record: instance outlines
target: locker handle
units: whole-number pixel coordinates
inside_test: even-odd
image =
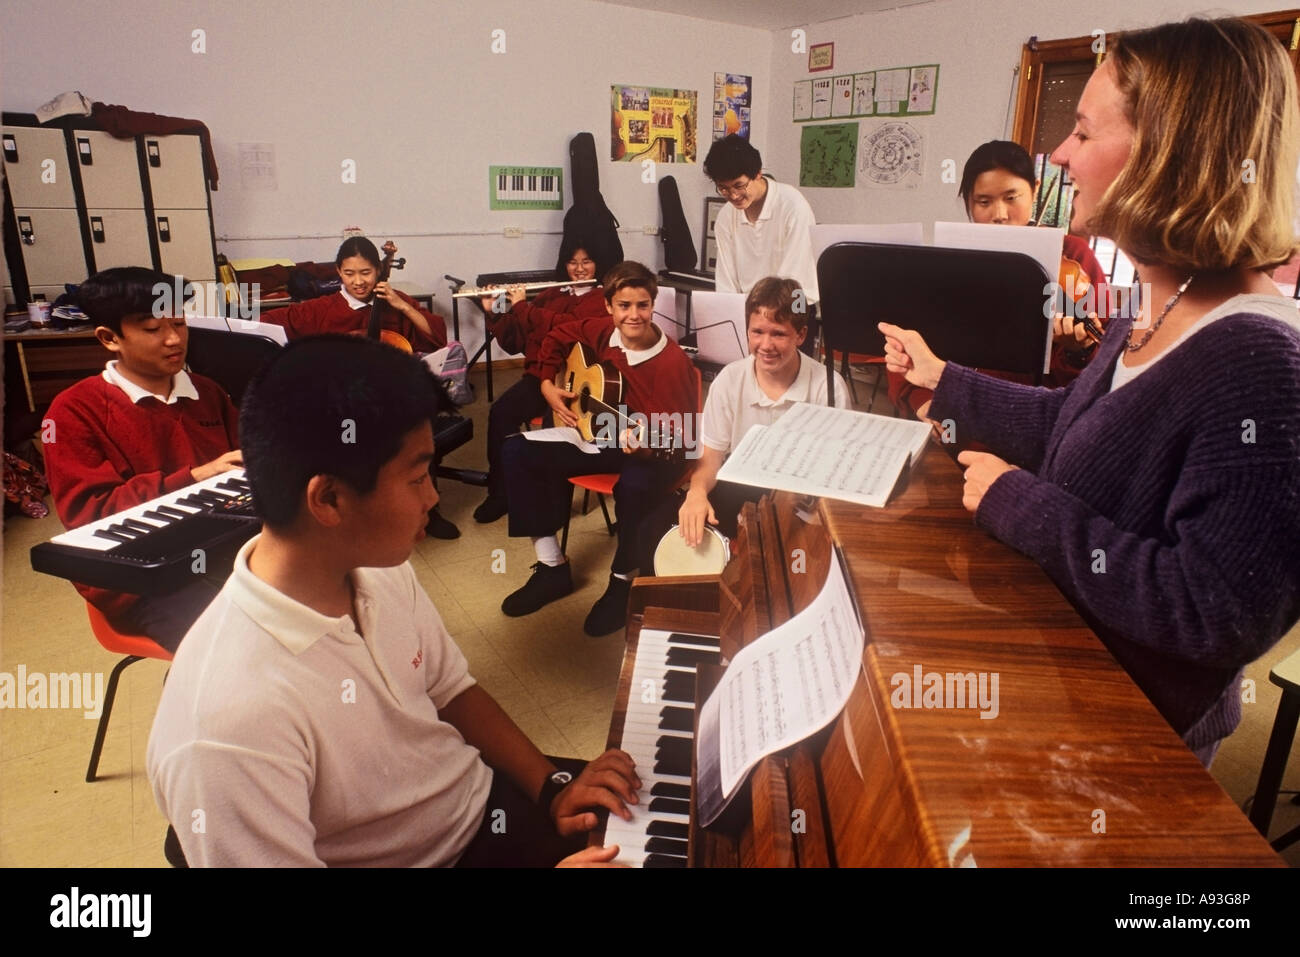
[[[93,156],[89,137],[77,137],[78,152],[82,166],[89,166],[93,165]]]
[[[161,167],[161,161],[159,140],[146,140],[146,149],[149,165],[155,168]]]
[[[5,162],[16,163],[19,161],[19,156],[16,143],[16,138],[10,134],[3,134],[3,154]]]
[[[170,242],[170,230],[168,217],[160,216],[157,219],[158,236],[160,242]]]
[[[27,245],[34,245],[35,241],[34,229],[30,217],[22,216],[18,216],[18,223],[19,230],[23,243]]]
[[[91,216],[90,223],[93,240],[96,243],[106,243],[106,236],[103,218],[99,216]]]

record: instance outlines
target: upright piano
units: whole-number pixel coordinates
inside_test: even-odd
[[[745,508],[729,564],[721,576],[637,579],[631,592],[626,654],[611,724],[610,747],[629,745],[643,778],[671,797],[653,800],[643,792],[636,828],[647,832],[645,845],[616,818],[608,826],[630,863],[672,866],[1284,866],[1037,565],[978,529],[961,505],[961,473],[955,463],[932,447],[885,510],[779,493]],[[697,684],[694,703],[644,693],[647,668],[676,672],[657,687],[681,699],[682,665],[667,663],[661,648],[637,658],[642,631],[665,630],[707,651],[707,642],[690,636],[718,636],[716,659],[723,664],[746,643],[803,609],[824,584],[834,543],[844,554],[866,634],[861,671],[845,711],[821,733],[756,765],[725,827],[700,828],[691,800],[682,800],[682,721],[715,684],[720,670],[702,651],[689,662]],[[998,675],[997,711],[966,708],[895,707],[896,675],[915,676],[921,672]],[[662,741],[643,729],[664,724]]]

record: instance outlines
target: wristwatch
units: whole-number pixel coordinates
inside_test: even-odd
[[[537,801],[542,810],[549,814],[551,805],[555,798],[573,779],[573,775],[569,771],[557,770],[544,779]]]

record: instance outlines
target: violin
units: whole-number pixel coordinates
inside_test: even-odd
[[[372,293],[372,303],[367,327],[365,331],[358,330],[357,334],[364,334],[369,338],[374,339],[395,347],[407,353],[412,353],[413,349],[409,341],[399,333],[382,327],[382,318],[385,309],[389,308],[387,303],[376,293]],[[382,247],[385,256],[380,265],[376,284],[388,281],[392,269],[403,269],[406,261],[404,257],[395,261],[397,245],[389,239]]]
[[[1069,307],[1066,311],[1082,326],[1089,337],[1095,342],[1100,343],[1104,333],[1089,316],[1079,317],[1073,306],[1087,295],[1091,287],[1091,281],[1082,265],[1075,260],[1062,256],[1059,269],[1058,280],[1063,296],[1069,296],[1068,290],[1073,290],[1073,299],[1065,304]]]

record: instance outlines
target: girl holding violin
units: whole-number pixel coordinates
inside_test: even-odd
[[[973,151],[964,167],[959,193],[970,221],[983,224],[1022,226],[1033,225],[1032,212],[1038,185],[1032,158],[1018,143],[994,140],[983,144]],[[1064,315],[1054,320],[1054,337],[1049,374],[1043,383],[1051,387],[1065,386],[1076,377],[1092,356],[1098,340],[1084,325]],[[1064,239],[1059,279],[1062,289],[1081,297],[1090,286],[1095,290],[1106,289],[1106,276],[1086,240],[1068,233]],[[891,374],[889,378],[889,396],[900,413],[925,418],[930,392],[907,382],[902,376]],[[994,375],[1028,383],[1029,378],[985,369]],[[1096,332],[1104,329],[1105,319],[1092,317]]]
[[[342,286],[337,294],[323,296],[266,313],[264,319],[284,326],[289,339],[315,334],[364,332],[368,324],[374,297],[382,302],[381,328],[406,340],[412,350],[419,353],[433,353],[447,346],[446,326],[442,318],[418,306],[413,299],[392,287],[382,276],[385,262],[390,262],[397,249],[391,242],[385,244],[386,259],[382,261],[374,244],[368,238],[353,236],[344,241],[337,252],[335,263]]]
[[[1041,565],[1186,744],[1206,763],[1240,720],[1242,667],[1269,650],[1300,616],[1300,319],[1268,275],[1297,249],[1294,211],[1300,116],[1293,68],[1281,43],[1246,20],[1192,20],[1108,37],[1109,55],[1088,81],[1077,108],[1075,129],[1052,156],[1074,178],[1076,224],[1114,241],[1138,266],[1148,290],[1141,315],[1115,315],[1093,360],[1067,388],[1034,389],[987,376],[935,356],[918,332],[883,323],[887,369],[934,393],[931,414],[992,451],[959,453],[965,472],[963,503],[978,525]],[[1245,160],[1257,163],[1256,176],[1243,181]]]
[[[608,316],[602,288],[598,283],[593,286],[543,289],[533,300],[528,301],[523,285],[512,285],[493,295],[483,296],[482,303],[490,333],[507,352],[525,355],[525,373],[517,383],[495,400],[490,409],[487,441],[489,468],[488,496],[473,513],[478,523],[492,523],[507,513],[506,479],[501,464],[502,451],[506,438],[519,430],[520,424],[550,411],[541,391],[539,352],[543,341],[552,328],[571,321]],[[594,246],[578,236],[565,236],[561,245],[557,281],[599,280],[612,264],[597,262],[587,251]]]

